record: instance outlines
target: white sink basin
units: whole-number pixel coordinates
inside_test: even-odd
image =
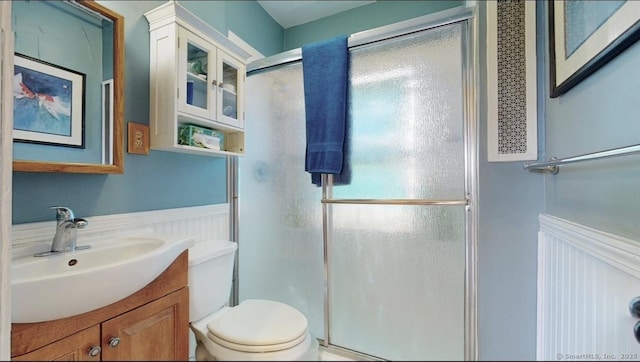
[[[136,236],[88,242],[90,249],[39,257],[31,255],[15,257],[12,261],[11,271],[12,323],[32,323],[58,319],[76,315],[100,308],[123,299],[141,289],[157,277],[184,251],[195,244],[194,240],[190,238],[146,236]]]

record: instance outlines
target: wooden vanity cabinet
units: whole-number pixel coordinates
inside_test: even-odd
[[[184,331],[188,331],[188,312],[186,321],[181,318],[184,312],[182,307],[188,304],[188,292],[186,287],[182,289],[150,303],[102,323],[102,359],[108,361],[130,361],[134,360],[161,361],[171,360],[175,361],[188,359],[188,341],[183,344],[181,340]],[[114,338],[120,338],[115,347],[111,345]]]
[[[143,289],[122,300],[100,309],[72,317],[40,323],[12,324],[12,360],[21,361],[47,360],[52,361],[66,361],[173,360],[188,360],[189,337],[188,280],[187,272],[189,252],[185,251],[157,278]]]
[[[100,345],[100,326],[96,325],[87,329],[71,335],[51,344],[47,345],[32,352],[15,357],[11,357],[13,361],[42,361],[46,360],[53,361],[100,361],[100,350],[98,346]],[[94,354],[92,357],[90,351],[98,351]]]

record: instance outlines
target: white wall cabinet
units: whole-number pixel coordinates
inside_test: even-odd
[[[150,145],[152,149],[214,156],[237,155],[244,155],[244,132],[245,122],[244,101],[246,74],[246,61],[251,55],[216,30],[175,2],[169,2],[146,13],[150,34]],[[185,126],[201,127],[223,135],[220,150],[207,142],[205,147],[201,147],[180,141],[180,131]]]

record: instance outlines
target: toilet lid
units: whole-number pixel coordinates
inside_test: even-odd
[[[273,301],[255,300],[246,300],[207,324],[209,338],[213,341],[226,347],[236,350],[250,352],[263,352],[280,350],[293,347],[305,339],[307,330],[307,319],[301,312],[283,303]]]

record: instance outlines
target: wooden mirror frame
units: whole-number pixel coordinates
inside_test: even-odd
[[[124,17],[117,13],[97,3],[93,0],[79,0],[75,2],[113,21],[114,35],[113,50],[113,92],[113,121],[113,164],[105,164],[74,163],[66,162],[49,162],[25,160],[13,160],[13,171],[28,172],[84,173],[89,174],[122,174],[124,170],[124,59]]]

